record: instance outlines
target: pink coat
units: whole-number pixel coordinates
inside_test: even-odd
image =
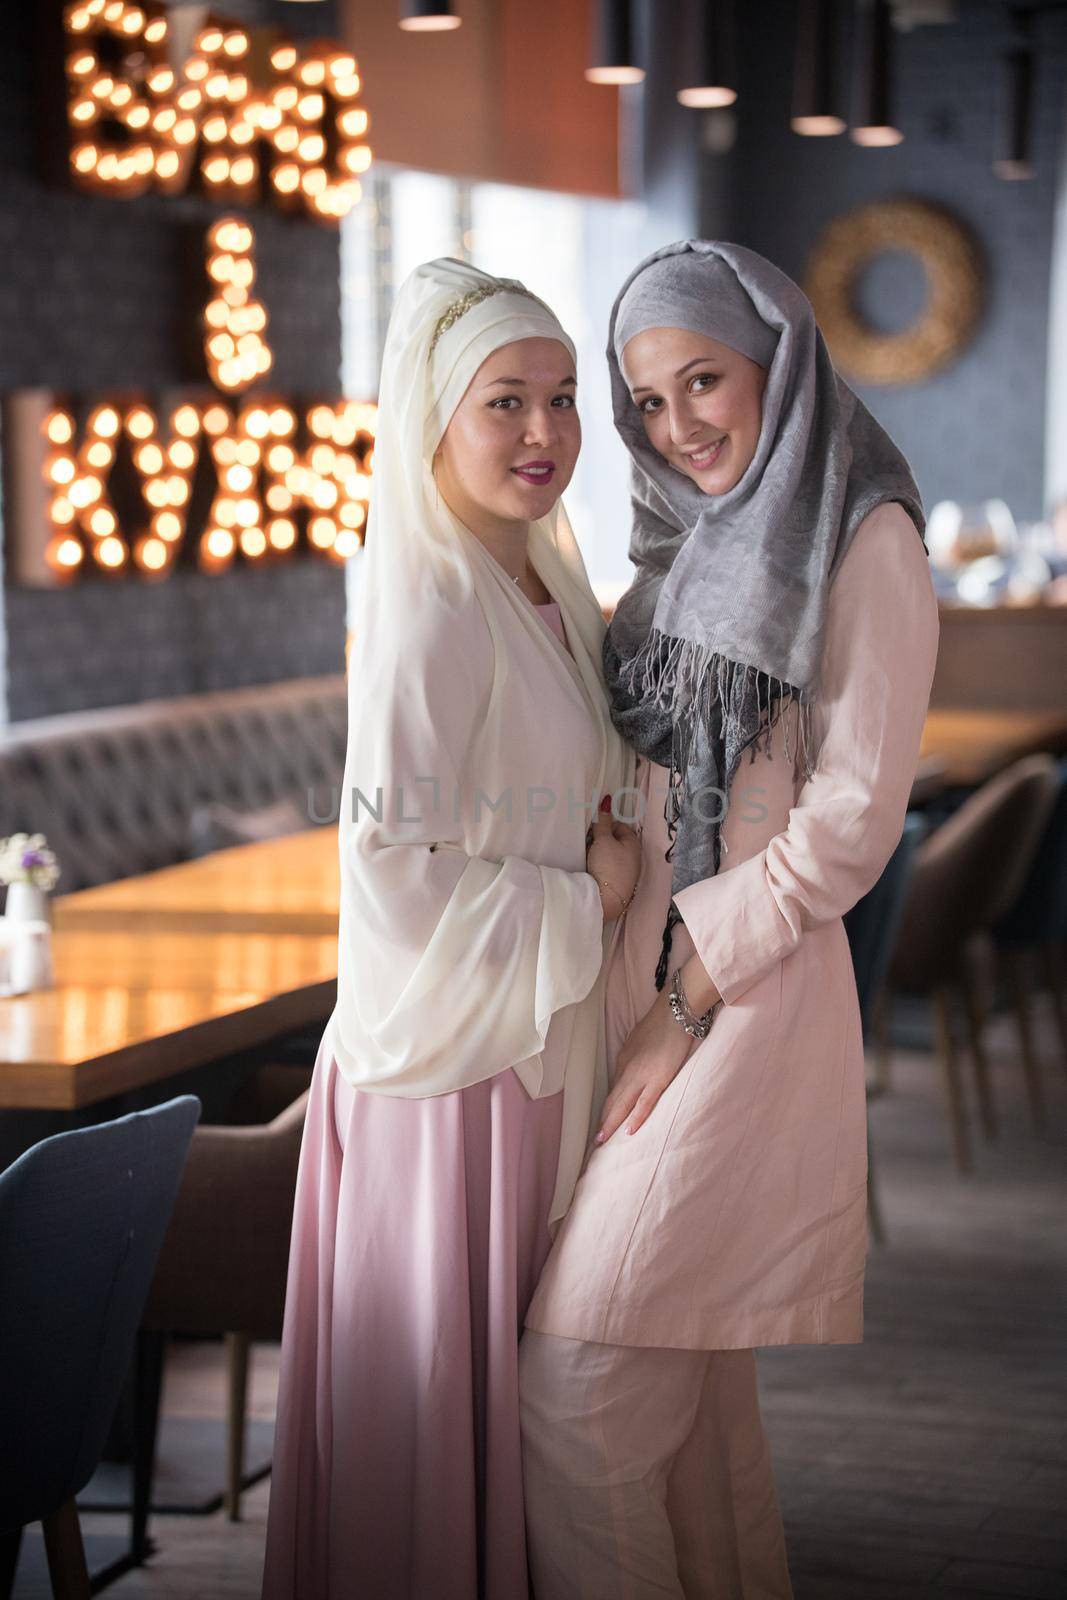
[[[590,1153],[525,1321],[540,1332],[606,1343],[707,1349],[860,1341],[866,1242],[866,1129],[864,1061],[857,993],[842,915],[874,885],[899,839],[919,752],[938,643],[937,607],[925,551],[908,515],[896,504],[881,506],[863,522],[830,590],[815,738],[820,739],[816,774],[806,783],[794,777],[795,715],[781,719],[769,757],[742,758],[721,833],[726,849],[719,873],[676,896],[684,924],[675,929],[672,968],[696,950],[726,1003],[648,1119],[633,1137],[622,1130]],[[609,1063],[655,997],[654,976],[670,893],[663,768],[641,761],[637,780],[646,799],[641,883],[611,950],[605,1000]]]

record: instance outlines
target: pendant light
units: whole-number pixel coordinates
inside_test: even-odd
[[[855,143],[867,147],[889,147],[900,143],[904,136],[895,125],[892,113],[893,36],[890,0],[867,0],[863,15],[858,19],[859,31],[857,71],[858,85],[856,117],[849,135]]]
[[[401,0],[399,27],[405,31],[416,32],[446,31],[458,28],[461,24],[461,18],[455,15],[452,8],[452,0]]]
[[[1000,152],[994,163],[994,172],[998,177],[1008,180],[1023,180],[1035,177],[1031,147],[1034,69],[1033,13],[1015,9],[1011,15],[1013,34],[1012,47],[1003,57],[1003,74],[1006,102],[1000,141]]]
[[[646,72],[636,63],[635,33],[631,0],[592,0],[592,61],[585,73],[586,80],[598,84],[633,84],[643,81]]]
[[[838,20],[836,0],[800,0],[794,78],[793,106],[791,124],[794,131],[807,136],[830,136],[843,132],[846,125],[841,113],[837,66],[838,44]]]
[[[685,86],[678,90],[677,99],[684,106],[695,108],[721,108],[733,104],[737,98],[737,83],[733,0],[693,0],[690,9],[690,46],[686,58],[693,63],[686,68]]]

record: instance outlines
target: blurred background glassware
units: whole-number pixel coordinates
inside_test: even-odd
[[[952,573],[958,565],[957,553],[962,516],[962,509],[958,503],[950,500],[943,500],[936,503],[930,510],[927,521],[926,539],[931,565],[935,572]]]
[[[1053,576],[1050,562],[1036,549],[1020,548],[1010,561],[1004,597],[1012,604],[1033,604],[1044,600]]]
[[[955,583],[956,595],[961,603],[973,606],[991,606],[997,604],[1003,596],[1008,580],[1008,563],[1001,555],[989,554],[967,563],[957,574]]]
[[[927,541],[934,584],[939,598],[966,605],[1029,604],[1053,598],[1049,587],[1058,570],[1053,549],[1054,536],[1047,524],[1017,524],[1008,504],[1000,498],[992,498],[980,503],[941,501],[932,507],[928,520]]]
[[[991,499],[981,503],[938,502],[931,510],[928,521],[927,539],[932,565],[943,571],[958,570],[969,563],[990,555],[1006,555],[1018,546],[1018,530],[1010,509],[1002,499]]]
[[[965,604],[975,606],[991,606],[999,604],[1029,605],[1043,600],[1052,577],[1048,562],[1038,552],[1021,549],[1009,555],[989,555],[967,564],[957,575],[955,586],[958,599]]]
[[[1018,530],[1010,509],[1002,499],[990,499],[983,503],[963,504],[958,539],[958,552],[961,566],[991,555],[1009,556],[1018,546]]]

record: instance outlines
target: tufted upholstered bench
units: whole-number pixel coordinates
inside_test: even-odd
[[[17,831],[44,832],[63,869],[56,893],[65,893],[172,864],[189,857],[191,823],[195,807],[214,800],[249,812],[285,799],[295,803],[308,821],[326,820],[339,797],[343,778],[347,723],[346,680],[338,674],[82,712],[18,723],[0,731],[0,837]]]

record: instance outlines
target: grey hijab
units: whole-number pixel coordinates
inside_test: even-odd
[[[690,240],[667,246],[648,257],[627,280],[612,310],[608,350],[615,423],[633,459],[631,559],[637,568],[632,585],[620,601],[604,642],[604,665],[615,725],[640,753],[670,769],[667,811],[674,892],[719,871],[721,817],[744,749],[753,758],[790,702],[798,702],[798,758],[806,778],[813,773],[811,708],[817,698],[828,589],[861,522],[883,501],[898,501],[924,536],[925,523],[919,493],[903,455],[833,368],[809,302],[794,282],[751,249],[715,241]],[[652,449],[620,368],[621,352],[630,338],[651,327],[681,328],[724,342],[767,369],[760,434],[754,458],[735,487],[711,497]],[[677,909],[672,900],[656,982],[663,988]]]

